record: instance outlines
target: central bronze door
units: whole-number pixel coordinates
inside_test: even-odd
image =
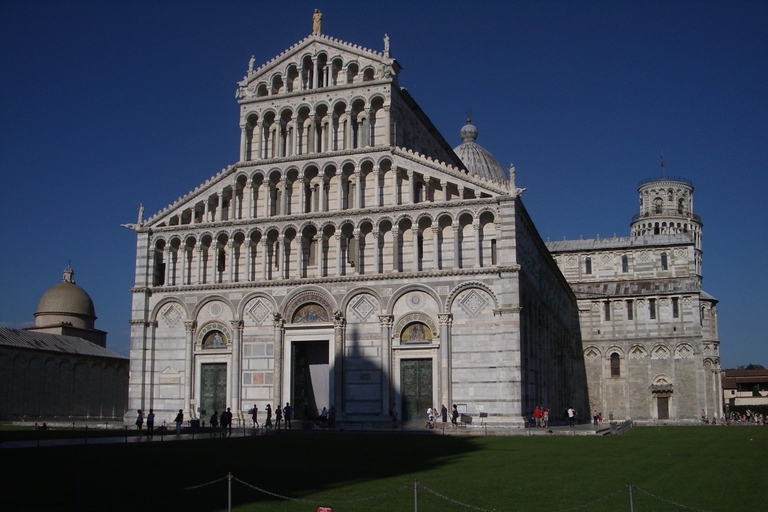
[[[205,364],[201,365],[201,386],[200,417],[207,422],[211,414],[218,411],[219,415],[226,409],[226,393],[227,363],[216,363],[214,364]]]
[[[432,359],[403,359],[400,363],[400,389],[402,400],[402,409],[403,421],[421,421],[426,420],[426,411],[429,406],[435,406],[431,403],[433,398],[432,375]]]

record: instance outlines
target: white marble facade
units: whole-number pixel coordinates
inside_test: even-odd
[[[130,409],[154,409],[161,422],[182,408],[187,415],[204,419],[227,406],[242,418],[253,405],[294,403],[299,415],[315,416],[322,407],[336,407],[339,421],[387,422],[392,403],[405,420],[423,421],[425,407],[456,404],[473,417],[486,412],[488,423],[521,426],[537,404],[547,406],[557,415],[571,406],[585,412],[591,403],[586,378],[593,367],[585,362],[580,330],[589,328],[579,310],[585,304],[571,288],[567,268],[561,272],[524,208],[519,190],[489,153],[476,144],[477,130],[469,123],[461,130],[462,144],[453,150],[398,81],[399,65],[389,54],[387,38],[382,53],[325,36],[317,30],[256,70],[253,57],[236,93],[240,107],[240,159],[159,212],[132,225],[137,234],[136,282],[132,290]]]

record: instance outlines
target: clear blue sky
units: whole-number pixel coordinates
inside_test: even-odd
[[[479,131],[478,141],[506,167],[515,162],[518,186],[528,188],[523,199],[544,239],[628,235],[631,216],[638,211],[637,183],[660,174],[660,152],[664,151],[667,175],[689,178],[695,183],[695,208],[704,221],[704,289],[718,299],[723,367],[752,363],[768,365],[768,281],[761,255],[768,254],[765,196],[768,180],[768,2],[729,1],[565,2],[326,2],[28,1],[6,0],[0,4],[0,160],[2,229],[0,323],[17,328],[32,324],[37,302],[71,260],[76,280],[95,300],[98,327],[109,332],[108,347],[127,356],[136,235],[119,224],[135,221],[142,202],[148,217],[238,159],[239,129],[235,90],[253,54],[258,67],[310,33],[313,8],[323,9],[323,33],[381,51],[385,32],[390,36],[392,53],[403,67],[400,80],[450,143],[456,147],[468,110]]]

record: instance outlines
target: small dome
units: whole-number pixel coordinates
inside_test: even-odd
[[[92,319],[96,318],[93,302],[89,295],[82,288],[75,284],[73,277],[74,273],[69,265],[64,272],[64,277],[61,282],[48,289],[39,300],[35,316],[36,317],[43,315],[63,316],[70,315]]]
[[[488,179],[498,181],[505,181],[508,179],[505,171],[491,153],[475,142],[477,138],[478,132],[477,128],[472,124],[469,118],[466,125],[461,129],[460,134],[463,141],[454,151],[464,164],[470,173]]]

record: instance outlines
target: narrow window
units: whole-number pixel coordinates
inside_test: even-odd
[[[590,257],[586,257],[585,260],[585,274],[592,274],[592,262]]]
[[[217,268],[219,272],[224,272],[225,270],[225,264],[226,254],[224,250],[220,248],[218,255],[218,257]]]
[[[649,299],[649,311],[650,319],[656,319],[656,299]]]
[[[661,269],[666,271],[667,269],[668,271],[668,260],[667,255],[666,253],[662,253],[661,256]]]
[[[621,375],[620,357],[618,353],[613,353],[610,358],[611,377],[620,377]]]
[[[672,298],[672,300],[673,318],[679,318],[679,298],[674,297],[676,298]]]
[[[153,279],[153,286],[160,286],[164,285],[165,271],[165,264],[163,260],[162,252],[156,253],[156,258]]]
[[[423,262],[424,248],[424,240],[423,235],[418,235],[417,240],[417,254],[415,255],[419,265],[420,270]]]
[[[627,300],[626,304],[627,310],[627,319],[629,320],[633,320],[634,316],[634,305],[633,300]]]
[[[604,304],[604,317],[606,321],[610,321],[611,317],[611,305],[610,301],[606,301]]]
[[[497,265],[497,240],[495,239],[491,239],[491,264],[493,265]]]
[[[622,271],[623,273],[627,273],[628,271],[628,256],[624,255],[623,257],[622,255]]]

